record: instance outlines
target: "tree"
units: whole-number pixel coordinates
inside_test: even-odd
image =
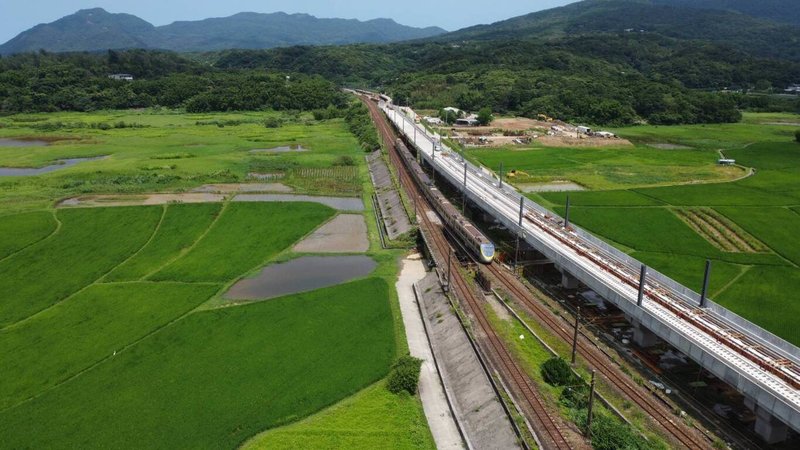
[[[800,143],[800,129],[799,129],[795,131],[795,140]]]
[[[405,355],[398,360],[394,365],[389,375],[387,382],[387,389],[394,394],[398,394],[404,391],[411,395],[416,394],[422,361],[409,355]]]
[[[481,126],[486,126],[491,124],[494,119],[491,108],[487,107],[483,107],[479,112],[477,118],[478,121]]]

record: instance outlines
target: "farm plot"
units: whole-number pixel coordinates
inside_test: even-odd
[[[307,203],[285,204],[263,203],[233,203],[228,205],[214,225],[208,232],[190,251],[149,278],[154,281],[177,281],[194,282],[199,281],[224,282],[251,271],[275,255],[313,230],[321,223],[333,216],[334,210],[320,205]]]
[[[51,448],[233,448],[258,432],[296,420],[351,395],[385,377],[396,354],[388,283],[374,278],[311,293],[237,307],[196,312],[158,332],[70,382],[16,407],[0,412],[0,431],[6,447]]]
[[[769,246],[777,253],[791,261],[795,264],[800,265],[800,241],[797,237],[797,230],[800,230],[800,215],[787,208],[779,207],[768,208],[746,207],[726,207],[724,208],[717,208],[722,214],[737,223],[743,228]]]
[[[57,223],[52,213],[45,211],[37,211],[0,217],[0,259],[3,259],[16,252],[45,238],[55,231],[57,227]]]
[[[125,207],[84,210],[60,210],[56,215],[63,224],[58,233],[47,239],[29,247],[0,262],[0,291],[4,294],[0,300],[0,327],[12,324],[44,309],[68,297],[104,275],[143,246],[152,235],[162,215],[161,207],[129,208]]]
[[[691,209],[680,209],[674,210],[692,229],[723,252],[757,253],[770,251],[765,245],[734,223],[711,208],[693,208]]]
[[[214,203],[190,205],[172,205],[166,206],[165,216],[152,240],[133,257],[119,266],[104,278],[104,281],[130,281],[142,279],[148,275],[179,256],[199,239],[219,216],[223,205]]]
[[[571,219],[577,224],[626,247],[644,251],[684,254],[689,255],[717,255],[719,251],[696,233],[669,210],[662,208],[581,208],[575,207],[571,212]]]
[[[795,345],[800,345],[800,330],[797,326],[797,318],[800,314],[800,304],[797,300],[795,293],[800,290],[800,271],[794,268],[784,267],[760,267],[756,266],[749,270],[736,284],[736,289],[727,289],[716,301],[740,315],[749,319]]]
[[[243,445],[243,450],[256,450],[329,449],[370,450],[386,447],[388,441],[395,450],[425,449],[436,449],[435,445],[428,429],[424,413],[417,402],[411,396],[399,396],[389,393],[383,383],[378,383],[332,407],[298,423],[268,431],[250,440]]]
[[[3,362],[3,381],[0,385],[0,411],[51,388],[119,351],[204,302],[218,290],[220,286],[159,283],[126,283],[94,285],[70,299],[13,328],[0,331],[0,358]]]

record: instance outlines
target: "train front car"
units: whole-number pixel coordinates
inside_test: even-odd
[[[491,242],[487,241],[480,244],[480,261],[485,264],[491,264],[494,258],[495,254],[495,245]]]

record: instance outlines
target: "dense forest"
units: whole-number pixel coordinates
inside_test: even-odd
[[[596,124],[627,124],[642,121],[657,124],[728,122],[740,120],[738,108],[758,105],[765,109],[764,97],[755,102],[746,95],[717,92],[727,89],[738,92],[756,88],[783,87],[800,78],[800,63],[783,60],[762,59],[711,44],[675,40],[659,36],[623,33],[599,36],[583,36],[546,41],[474,41],[457,44],[423,43],[396,44],[391,46],[297,47],[264,51],[225,51],[213,62],[220,68],[267,68],[321,75],[343,85],[379,87],[392,94],[397,101],[433,110],[448,105],[475,111],[487,105],[497,112],[534,117],[538,114]],[[782,102],[780,109],[800,110],[800,101]]]
[[[177,54],[140,50],[118,52],[49,54],[44,52],[23,54],[0,59],[0,112],[6,114],[24,112],[79,111],[155,107],[184,108],[190,112],[272,109],[279,110],[309,110],[331,106],[341,107],[348,101],[335,84],[317,75],[275,73],[262,70],[242,69],[221,70],[198,63]],[[134,76],[134,81],[122,81],[111,79],[109,74],[126,73]]]
[[[572,121],[603,125],[621,125],[643,122],[661,124],[734,122],[741,119],[740,109],[800,111],[800,98],[743,95],[747,90],[769,91],[773,86],[778,90],[800,79],[800,62],[758,57],[710,43],[683,41],[652,34],[621,33],[598,36],[577,36],[545,41],[472,41],[459,44],[426,42],[386,45],[365,45],[314,47],[292,47],[269,50],[240,50],[194,55],[142,50],[54,54],[39,52],[0,58],[0,113],[157,107],[184,108],[190,112],[270,109],[312,110],[343,106],[347,101],[339,86],[363,87],[387,91],[399,102],[428,110],[450,105],[475,112],[488,106],[495,113],[535,117],[540,114]],[[136,79],[131,82],[112,80],[108,74],[131,73]]]

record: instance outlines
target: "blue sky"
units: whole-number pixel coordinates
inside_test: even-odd
[[[241,11],[306,13],[321,17],[355,18],[364,20],[382,17],[391,18],[403,24],[415,26],[440,26],[449,30],[453,30],[476,24],[489,23],[520,15],[569,3],[576,0],[408,0],[396,1],[354,0],[223,0],[50,0],[0,0],[0,43],[7,41],[23,31],[37,24],[51,22],[80,9],[101,7],[111,12],[123,12],[136,15],[156,25],[163,25],[178,20],[191,20],[232,15]]]

